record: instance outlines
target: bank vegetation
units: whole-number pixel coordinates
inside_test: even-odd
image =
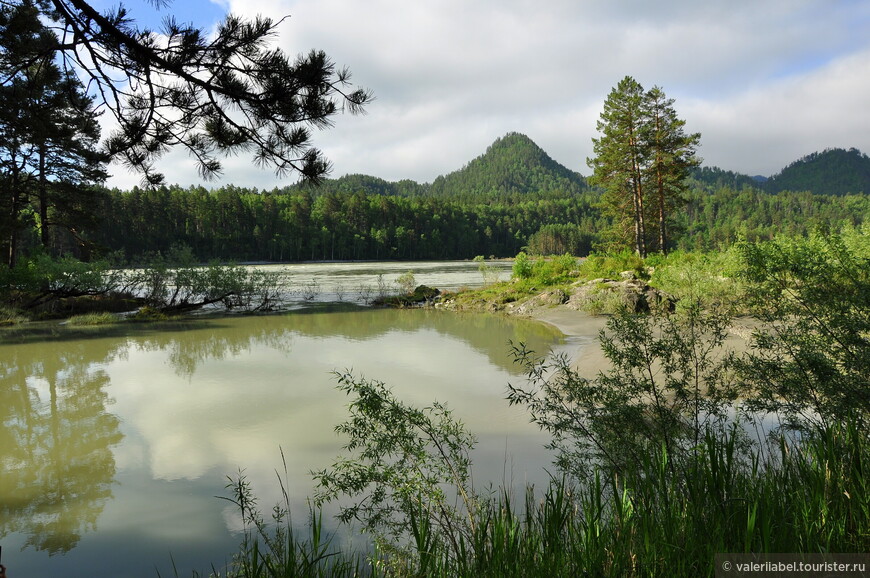
[[[307,530],[290,522],[289,503],[275,505],[270,518],[256,501],[256,492],[243,475],[230,479],[228,498],[238,506],[247,526],[243,542],[230,567],[211,570],[219,576],[713,576],[715,554],[789,552],[799,554],[861,553],[870,550],[870,441],[867,428],[870,404],[870,231],[864,229],[739,244],[726,253],[653,255],[644,261],[629,254],[592,256],[581,264],[569,256],[543,260],[517,258],[513,280],[455,296],[457,302],[520,303],[542,293],[564,292],[568,300],[592,282],[645,284],[656,297],[639,309],[635,300],[614,299],[599,341],[611,367],[591,379],[581,377],[570,359],[527,350],[523,343],[512,344],[513,355],[527,376],[507,388],[506,402],[527,408],[531,420],[549,434],[554,463],[550,485],[517,495],[502,486],[481,491],[473,483],[472,451],[476,439],[442,402],[415,408],[396,398],[386,384],[338,371],[338,387],[349,396],[349,417],[335,429],[346,441],[343,454],[329,467],[313,473],[317,486]],[[339,520],[369,540],[367,547],[331,542],[318,507],[334,501],[340,505]],[[746,351],[730,352],[723,345],[737,314],[757,320]]]

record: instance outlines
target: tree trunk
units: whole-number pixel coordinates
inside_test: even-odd
[[[659,216],[658,214],[659,222],[659,250],[664,256],[667,252],[666,218],[665,201],[665,196],[662,190],[659,195]]]
[[[636,205],[636,243],[637,253],[641,258],[645,258],[647,254],[646,241],[645,219],[644,212],[644,205],[643,190],[641,185],[638,185],[636,195],[635,193]]]
[[[641,169],[636,154],[633,159],[633,192],[635,215],[635,245],[637,254],[642,258],[646,258],[646,237],[644,207],[644,193]]]
[[[12,172],[10,180],[10,188],[11,198],[9,220],[8,253],[6,256],[6,263],[11,269],[16,265],[19,239],[19,220],[21,200],[21,196],[19,177],[19,173],[16,167]]]
[[[40,146],[39,155],[39,188],[38,192],[39,204],[40,232],[40,237],[43,248],[49,250],[50,240],[48,225],[48,204],[47,191],[46,168],[45,164],[46,156],[46,148],[44,145]]]
[[[13,189],[12,198],[12,206],[9,217],[10,229],[8,239],[8,252],[6,256],[6,263],[10,269],[16,265],[16,256],[18,239],[17,222],[17,211],[16,207],[19,201],[17,192]]]
[[[666,216],[666,198],[664,180],[662,173],[661,164],[659,163],[656,173],[658,198],[659,244],[659,250],[664,256],[667,252]]]

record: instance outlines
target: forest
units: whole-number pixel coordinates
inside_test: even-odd
[[[232,186],[218,188],[165,186],[127,191],[98,189],[93,191],[96,212],[110,217],[82,233],[85,243],[65,249],[81,251],[84,258],[113,256],[122,262],[137,262],[151,254],[165,253],[175,245],[188,246],[199,260],[257,261],[470,259],[477,255],[511,258],[518,253],[586,255],[595,250],[607,249],[611,219],[601,211],[601,191],[588,187],[583,177],[557,164],[526,136],[513,133],[495,141],[488,151],[459,170],[425,185],[409,181],[394,183],[358,174],[323,181],[320,186],[296,185],[265,191]],[[707,251],[726,247],[738,240],[768,240],[779,234],[801,236],[819,226],[837,228],[842,224],[860,225],[870,214],[870,202],[864,193],[832,195],[805,190],[768,192],[750,177],[714,168],[695,168],[687,182],[686,208],[673,216],[676,232],[671,249]]]
[[[206,44],[191,30],[170,30],[201,55],[186,62],[171,44],[150,54],[136,38],[151,38],[121,15],[101,21],[85,2],[50,15],[84,40],[68,47],[40,19],[40,7],[24,1],[0,9],[0,68],[5,74],[0,112],[0,253],[9,269],[38,255],[110,262],[113,266],[140,265],[181,247],[200,262],[471,259],[479,255],[506,259],[521,251],[539,255],[569,253],[579,256],[633,245],[637,253],[719,249],[739,240],[769,239],[778,234],[803,235],[814,228],[863,223],[870,209],[867,199],[870,159],[858,150],[830,149],[803,157],[766,180],[706,166],[693,154],[701,135],[683,134],[683,123],[659,86],[647,91],[627,76],[606,100],[602,121],[614,128],[626,119],[607,113],[608,102],[633,99],[647,122],[643,173],[621,175],[619,183],[602,177],[627,165],[628,159],[608,158],[607,145],[618,148],[621,137],[592,138],[599,150],[588,178],[558,163],[528,137],[515,131],[495,140],[485,152],[457,170],[424,184],[408,180],[389,182],[367,174],[327,178],[329,164],[311,144],[306,126],[326,123],[339,110],[361,111],[372,95],[345,87],[348,77],[319,52],[292,61],[263,49],[256,57],[264,59],[263,78],[213,77],[220,86],[192,85],[184,89],[148,72],[158,65],[187,82],[220,65],[221,53],[247,34],[253,47],[269,34],[271,24],[249,29],[231,18],[215,43]],[[300,181],[268,190],[248,189],[241,183],[214,188],[164,183],[157,170],[160,154],[173,147],[186,148],[199,162],[200,184],[221,170],[218,156],[238,150],[255,151],[254,161]],[[128,75],[128,81],[154,85],[164,104],[140,100],[119,81],[103,88],[116,97],[102,104],[71,71],[81,66],[95,87],[110,80],[109,69]],[[124,191],[104,187],[110,159],[143,176],[143,186]],[[629,217],[630,196],[620,183],[654,179],[659,184],[634,200],[645,196],[649,207]],[[254,126],[234,125],[222,107],[250,106]],[[122,127],[100,143],[99,111],[114,115]],[[109,42],[99,61],[91,63],[79,55],[90,43]],[[260,104],[295,94],[292,107],[260,108]],[[164,106],[176,107],[188,125],[157,114]],[[294,75],[316,80],[318,87],[284,86]],[[134,52],[113,44],[109,38],[136,45]],[[96,24],[117,34],[102,35],[88,27]],[[306,91],[323,96],[318,102],[305,98]],[[284,73],[273,79],[271,68]]]
[[[358,175],[327,179],[329,163],[310,142],[311,128],[327,127],[338,110],[361,112],[373,97],[319,51],[292,58],[268,44],[277,23],[262,18],[249,23],[229,15],[212,36],[168,19],[161,34],[137,26],[122,9],[102,14],[84,0],[0,2],[0,255],[1,324],[22,325],[43,315],[66,316],[57,303],[116,292],[134,322],[156,320],[216,303],[251,311],[267,310],[275,278],[217,262],[460,259],[515,256],[512,280],[480,291],[503,291],[502,306],[536,294],[565,303],[577,282],[603,293],[606,279],[662,290],[644,310],[617,302],[598,341],[611,369],[590,380],[579,375],[567,356],[542,357],[518,342],[509,346],[527,381],[509,385],[508,403],[526,408],[530,420],[549,435],[559,475],[537,496],[530,487],[525,501],[502,488],[475,489],[469,482],[475,437],[438,401],[420,410],[396,399],[384,384],[337,372],[338,388],[349,396],[349,420],[335,429],[348,438],[345,457],[316,472],[308,541],[299,541],[290,523],[289,505],[275,505],[270,525],[242,471],[226,487],[245,530],[228,575],[503,576],[507,575],[712,576],[717,552],[867,552],[870,509],[867,502],[870,314],[868,310],[868,157],[856,149],[814,152],[765,179],[700,165],[698,133],[688,135],[664,91],[624,78],[605,101],[588,178],[555,162],[527,136],[510,132],[461,169],[425,184]],[[268,191],[245,188],[166,185],[157,170],[161,155],[175,146],[194,155],[203,181],[220,171],[225,154],[250,153],[254,162],[302,181]],[[340,521],[357,520],[374,544],[362,555],[333,551],[316,507],[347,497],[356,502],[340,510]],[[110,157],[143,174],[143,187],[127,191],[102,187]],[[759,321],[743,354],[720,351],[736,313]],[[119,128],[97,148],[99,109],[113,116]],[[768,415],[783,418],[764,440],[750,438]],[[115,324],[122,318],[110,314],[86,325]],[[30,423],[9,421],[8,431],[29,431]],[[168,261],[171,255],[190,257],[185,267]],[[553,259],[530,259],[528,255],[563,255]]]

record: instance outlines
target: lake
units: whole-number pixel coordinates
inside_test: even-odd
[[[509,341],[526,343],[535,351],[576,351],[579,345],[547,324],[492,315],[447,312],[431,309],[389,310],[361,307],[344,288],[339,303],[335,286],[355,287],[412,270],[419,283],[445,288],[482,283],[476,263],[318,264],[289,267],[289,280],[318,279],[319,292],[290,312],[265,316],[202,318],[173,323],[75,329],[52,322],[0,333],[0,458],[0,547],[10,576],[172,576],[174,563],[182,577],[225,565],[241,541],[233,506],[215,496],[227,496],[226,479],[243,469],[267,512],[280,495],[276,477],[284,451],[295,520],[304,523],[313,484],[309,471],[331,465],[342,443],[333,430],[346,416],[347,397],[336,389],[335,370],[386,382],[403,401],[422,406],[436,399],[446,403],[480,440],[473,456],[475,486],[545,484],[551,456],[542,447],[547,438],[532,425],[522,408],[507,406],[506,385],[524,380],[509,354]]]

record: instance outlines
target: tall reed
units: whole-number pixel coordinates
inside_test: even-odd
[[[648,455],[633,469],[613,476],[594,470],[585,484],[554,478],[544,490],[529,488],[520,500],[504,489],[478,504],[473,531],[449,536],[429,523],[427,516],[411,514],[408,549],[386,549],[374,544],[368,550],[342,551],[324,541],[320,516],[313,516],[306,540],[285,529],[281,543],[265,538],[266,526],[255,524],[227,576],[241,577],[338,576],[712,576],[714,554],[728,552],[870,552],[870,442],[868,434],[852,423],[843,423],[810,432],[798,440],[777,436],[768,447],[746,451],[736,430],[708,431],[693,453],[674,464],[664,448]],[[245,488],[238,488],[235,502],[245,509]]]

